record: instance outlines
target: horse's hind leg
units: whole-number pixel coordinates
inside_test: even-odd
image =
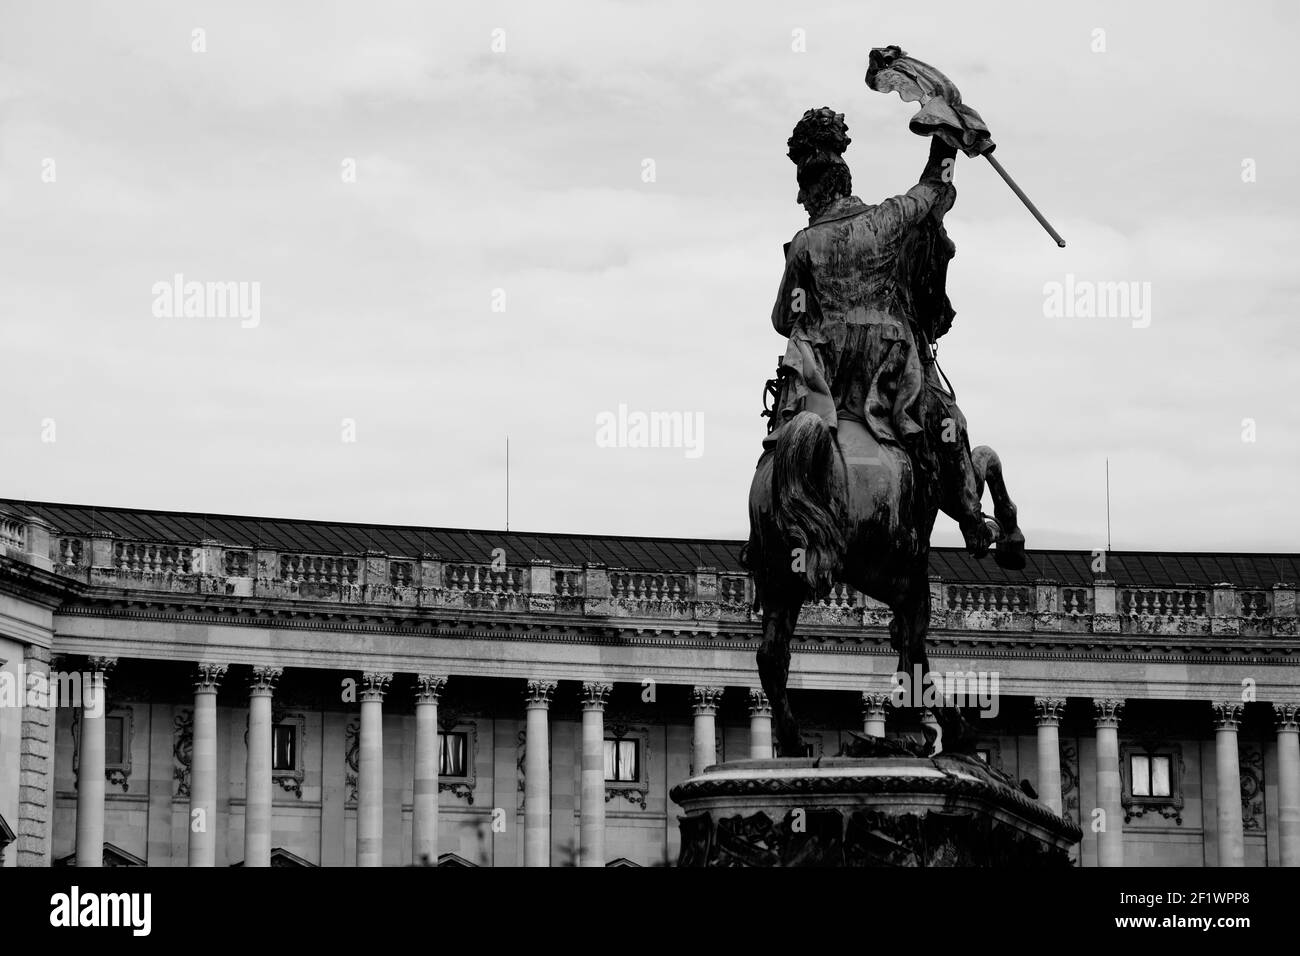
[[[996,543],[994,557],[999,566],[1013,570],[1023,569],[1025,565],[1025,538],[1018,526],[1018,514],[1017,509],[1008,492],[1004,481],[1000,459],[995,451],[988,446],[979,446],[972,451],[972,460],[975,470],[979,497],[982,497],[984,486],[987,482],[994,509],[994,517],[1000,527],[1000,533]]]
[[[775,740],[780,757],[803,756],[803,742],[788,698],[787,683],[791,654],[790,643],[793,636],[801,606],[801,601],[769,601],[763,605],[763,641],[757,653],[757,659],[762,686],[772,708]]]

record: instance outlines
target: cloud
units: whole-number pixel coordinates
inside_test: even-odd
[[[760,394],[784,345],[768,323],[785,241],[804,224],[783,142],[805,108],[829,103],[848,113],[856,192],[872,201],[907,189],[923,165],[926,146],[905,128],[912,107],[862,86],[867,48],[894,41],[948,71],[993,127],[1001,159],[1070,242],[1057,250],[986,163],[961,161],[949,230],[958,246],[949,281],[958,320],[940,353],[977,441],[998,448],[1033,546],[1077,546],[1105,535],[1104,463],[1110,456],[1115,543],[1137,548],[1293,549],[1300,525],[1281,477],[1296,473],[1295,337],[1291,327],[1295,131],[1256,90],[1281,86],[1286,11],[1250,19],[1208,5],[1174,18],[1160,8],[1101,7],[1085,18],[1022,2],[997,19],[961,4],[871,13],[850,2],[803,10],[759,2],[740,19],[725,10],[677,3],[446,8],[424,4],[249,5],[20,8],[0,39],[0,214],[0,292],[9,398],[0,409],[8,494],[109,504],[360,520],[497,527],[504,519],[504,437],[511,435],[511,525],[541,530],[732,536],[745,533],[745,496],[761,436]],[[178,272],[200,280],[260,281],[264,317],[255,331],[221,320],[156,320],[149,311],[151,285]],[[1084,280],[1151,282],[1153,322],[1045,318],[1042,285],[1070,273]],[[693,461],[676,449],[598,448],[594,416],[619,406],[701,414],[706,453]],[[43,418],[58,419],[58,443],[39,442]],[[1107,28],[1108,52],[1088,49],[1096,25]],[[207,30],[208,53],[190,51],[193,28]],[[57,183],[40,181],[44,158],[57,160]],[[792,52],[792,29],[806,30],[808,53]],[[1244,417],[1258,421],[1257,442],[1241,441]],[[341,419],[355,419],[358,441],[341,441]],[[1186,52],[1213,49],[1231,72]],[[1257,182],[1241,181],[1244,157],[1258,162]],[[490,52],[493,29],[506,30],[506,53]],[[356,182],[341,179],[344,160],[356,160]],[[506,291],[506,312],[491,310],[495,289]]]

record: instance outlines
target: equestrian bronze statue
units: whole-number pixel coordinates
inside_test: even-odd
[[[987,445],[971,449],[965,419],[936,361],[937,343],[955,318],[945,289],[947,266],[955,250],[942,221],[956,199],[952,176],[959,150],[971,154],[971,135],[992,148],[981,119],[957,98],[958,116],[948,102],[923,102],[923,111],[940,114],[930,134],[930,153],[916,185],[902,194],[871,205],[856,197],[844,154],[851,142],[843,115],[827,108],[806,111],[787,143],[808,223],[786,246],[784,272],[772,314],[773,327],[789,341],[776,378],[770,385],[769,429],[749,495],[750,535],[742,557],[754,580],[764,630],[757,658],[763,688],[772,705],[777,749],[782,756],[802,755],[803,746],[787,692],[792,640],[803,603],[821,598],[840,582],[890,607],[890,637],[902,674],[929,673],[926,638],[930,615],[929,556],[931,532],[939,510],[957,522],[970,553],[1013,570],[1024,567],[1024,538],[1003,480],[999,458]],[[973,746],[973,734],[957,707],[937,708],[943,750],[960,752]],[[902,51],[873,51],[873,67],[890,66]],[[991,518],[980,510],[986,484],[994,506]],[[883,77],[875,88],[898,89]]]

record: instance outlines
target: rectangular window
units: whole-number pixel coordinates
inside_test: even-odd
[[[293,724],[278,724],[273,729],[273,771],[293,771],[297,769],[297,742],[296,738],[297,726]]]
[[[604,766],[605,780],[611,782],[635,782],[639,780],[639,741],[626,739],[605,739],[604,744]]]
[[[105,740],[105,764],[109,767],[121,766],[123,762],[123,757],[125,746],[124,736],[125,732],[125,719],[121,716],[108,716],[104,718]]]
[[[976,749],[976,756],[983,762],[989,765],[991,757],[991,751],[988,749]]]
[[[467,775],[467,735],[463,732],[439,733],[439,775],[447,777],[463,777]]]

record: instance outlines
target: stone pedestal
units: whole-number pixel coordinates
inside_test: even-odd
[[[792,758],[735,761],[713,766],[672,789],[671,798],[682,807],[680,866],[943,866],[1070,867],[1069,850],[1082,836],[1079,828],[1011,786],[978,759],[942,754],[936,757]]]

